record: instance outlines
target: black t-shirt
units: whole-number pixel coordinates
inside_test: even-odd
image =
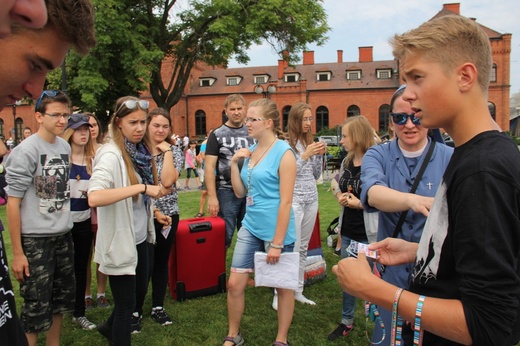
[[[230,127],[224,124],[212,132],[208,138],[206,146],[206,155],[218,156],[218,162],[216,166],[216,187],[232,189],[230,170],[230,162],[235,152],[241,148],[248,148],[254,143],[253,139],[249,137],[247,129],[244,125],[239,128]],[[241,161],[239,164],[239,170],[243,166]]]
[[[0,343],[3,345],[23,346],[28,345],[27,339],[17,314],[15,303],[14,293],[8,270],[8,266],[3,239],[2,232],[0,230],[0,312]]]
[[[519,318],[520,310],[520,152],[507,135],[496,131],[488,131],[480,134],[455,150],[437,193],[419,245],[412,281],[411,291],[428,296],[460,300],[463,306],[466,322],[474,345],[511,345],[518,341],[520,330]],[[450,345],[454,343],[425,332],[423,341],[424,345]]]
[[[341,230],[341,234],[359,242],[368,243],[365,227],[364,225],[363,210],[354,208],[344,207],[344,211],[342,219]],[[361,166],[354,166],[351,161],[344,171],[342,176],[339,179],[338,184],[341,192],[348,192],[359,198],[361,191],[361,182],[360,178],[361,174]]]

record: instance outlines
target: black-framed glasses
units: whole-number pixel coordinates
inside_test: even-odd
[[[82,122],[89,122],[89,116],[82,114],[72,114],[69,119],[69,122],[75,123]]]
[[[66,113],[47,113],[45,112],[42,114],[47,115],[55,119],[62,118],[68,121],[68,120],[71,116],[70,114]]]
[[[137,106],[143,110],[148,110],[149,105],[149,101],[145,100],[135,100],[131,99],[123,102],[119,107],[117,111],[118,112],[120,111],[122,106],[124,105],[127,109],[132,110],[136,109]]]
[[[253,123],[259,121],[264,121],[267,119],[259,118],[250,118],[248,117],[244,119],[244,123],[249,123],[249,122]]]
[[[37,110],[39,107],[44,98],[48,97],[52,98],[57,96],[61,91],[57,90],[45,90],[37,100],[35,109]]]
[[[412,123],[416,125],[420,125],[420,119],[415,116],[415,113],[410,114],[404,113],[390,113],[394,124],[401,125],[405,125],[409,117],[412,122]]]

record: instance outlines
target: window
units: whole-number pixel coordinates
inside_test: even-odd
[[[347,71],[347,75],[346,76],[347,80],[360,80],[361,78],[361,70],[355,70],[351,71]]]
[[[497,65],[495,64],[493,64],[491,71],[490,82],[497,82]]]
[[[379,111],[379,124],[378,131],[381,132],[386,132],[388,128],[389,124],[390,105],[386,104],[384,104],[380,106]]]
[[[0,119],[0,135],[4,140],[5,138],[4,127],[4,123],[3,119]]]
[[[318,72],[316,75],[316,80],[319,81],[330,81],[331,79],[331,72]]]
[[[227,84],[228,86],[232,86],[239,85],[242,79],[242,78],[238,76],[233,76],[235,77],[227,77]]]
[[[214,78],[200,78],[199,81],[199,86],[204,87],[208,87],[213,85],[213,83],[217,80]]]
[[[266,75],[263,75],[259,76],[255,76],[254,79],[254,84],[266,84],[268,80],[268,76]]]
[[[348,107],[347,112],[347,117],[356,116],[361,114],[360,109],[357,105],[352,105]]]
[[[495,121],[496,119],[496,107],[494,103],[490,102],[488,102],[488,108],[491,116]]]
[[[376,69],[377,79],[390,79],[392,75],[392,70],[390,69],[378,69],[377,71]]]
[[[287,130],[289,114],[291,107],[292,106],[285,106],[282,110],[282,131],[286,132]]]
[[[222,122],[222,124],[225,124],[227,122],[228,118],[224,109],[222,112],[221,118]]]
[[[23,138],[23,127],[24,129],[23,120],[20,118],[16,118],[15,123],[15,135],[14,139],[16,140],[17,144],[19,140]]]
[[[285,74],[284,76],[285,82],[297,82],[299,79],[299,74],[295,73],[290,73],[292,74]]]
[[[204,111],[202,110],[197,110],[195,113],[195,134],[198,135],[202,135],[202,136],[206,135],[206,115]]]
[[[329,128],[329,112],[327,107],[323,106],[319,106],[316,111],[316,132],[318,132],[325,128]]]

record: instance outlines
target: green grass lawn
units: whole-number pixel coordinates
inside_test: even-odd
[[[321,236],[328,274],[325,280],[305,288],[305,295],[316,302],[315,306],[306,305],[296,302],[293,322],[289,334],[290,345],[368,345],[362,301],[358,301],[355,322],[356,327],[348,337],[332,342],[327,339],[327,335],[335,328],[341,319],[341,290],[335,276],[331,273],[331,268],[339,260],[326,245],[326,229],[329,222],[339,214],[339,206],[330,192],[319,185],[319,205],[321,224]],[[221,294],[188,300],[184,302],[177,302],[168,294],[165,300],[165,308],[174,321],[173,325],[162,327],[153,322],[148,314],[151,309],[151,298],[149,293],[144,305],[143,329],[141,333],[132,336],[133,345],[221,345],[223,337],[227,335],[227,317],[226,294]],[[271,308],[273,294],[272,289],[248,287],[246,291],[246,305],[241,326],[241,331],[248,345],[271,345],[276,335],[277,325],[276,311]],[[62,345],[107,345],[105,339],[96,331],[85,331],[71,323],[71,316],[66,316],[62,333]],[[179,193],[180,219],[193,217],[198,211],[200,191]],[[94,323],[103,322],[108,316],[112,309],[94,309],[86,312],[87,317]],[[9,259],[11,255],[9,235],[7,231],[3,233]],[[18,310],[21,304],[18,283],[14,281]],[[0,218],[5,221],[5,207],[0,207]],[[232,252],[228,251],[227,263],[229,268]],[[107,287],[107,298],[112,301],[109,287]],[[40,338],[39,345],[45,345],[44,339]],[[95,282],[92,283],[92,292],[96,291]],[[372,324],[368,325],[371,333]]]

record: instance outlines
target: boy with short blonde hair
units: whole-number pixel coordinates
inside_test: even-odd
[[[487,90],[492,59],[489,39],[475,21],[459,16],[445,16],[425,23],[418,28],[402,35],[396,35],[391,42],[407,87],[402,98],[409,102],[415,115],[424,127],[445,129],[455,141],[455,150],[436,195],[419,244],[390,237],[369,247],[378,252],[378,261],[386,266],[416,261],[409,291],[403,291],[371,274],[363,252],[357,259],[345,259],[334,269],[344,290],[388,309],[395,309],[405,321],[412,321],[403,331],[403,337],[410,345],[416,335],[426,345],[472,344],[477,345],[513,345],[520,339],[520,153],[517,147],[492,119],[487,106]]]

